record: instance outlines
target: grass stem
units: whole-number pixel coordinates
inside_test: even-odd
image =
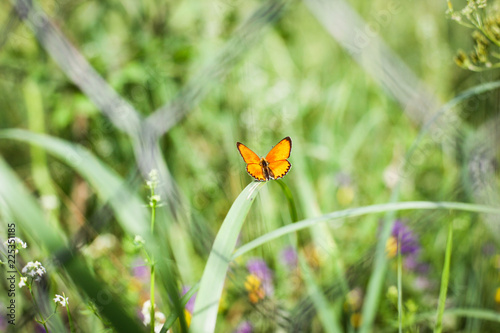
[[[449,282],[450,266],[452,249],[453,231],[453,223],[450,221],[448,225],[448,233],[444,264],[441,282],[441,287],[439,297],[438,308],[436,318],[436,323],[434,331],[436,333],[441,333],[442,329],[442,323],[445,306],[446,299],[448,286]]]

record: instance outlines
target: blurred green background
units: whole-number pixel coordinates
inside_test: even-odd
[[[474,153],[478,147],[495,145],[497,141],[498,93],[494,90],[448,111],[439,125],[446,133],[438,139],[429,134],[420,142],[415,164],[403,172],[400,166],[424,125],[440,106],[467,88],[497,79],[496,70],[476,73],[459,68],[452,60],[458,49],[472,48],[471,31],[447,18],[447,1],[334,1],[320,15],[309,8],[314,2],[289,1],[276,18],[257,13],[258,20],[248,34],[256,38],[232,43],[239,30],[265,2],[232,0],[180,1],[59,1],[39,1],[48,17],[104,80],[144,118],[175,100],[186,113],[170,115],[173,126],[159,138],[159,146],[175,192],[163,192],[158,223],[170,226],[160,234],[171,249],[177,289],[194,285],[200,279],[212,242],[234,200],[251,180],[235,145],[239,140],[262,156],[286,135],[292,137],[291,170],[283,180],[292,191],[300,220],[339,210],[389,202],[399,180],[401,184],[398,201],[455,201],[495,205],[499,202],[481,200],[474,178]],[[147,212],[148,191],[144,185],[147,172],[134,139],[116,127],[88,95],[65,74],[14,9],[15,0],[0,4],[1,39],[0,44],[0,129],[18,128],[49,135],[84,147],[121,180],[143,203],[142,209]],[[109,184],[97,181],[92,184],[70,163],[26,142],[1,138],[0,147],[2,157],[38,204],[47,222],[71,250],[97,278],[107,281],[133,319],[148,296],[149,280],[138,277],[135,268],[144,267],[140,251],[133,246],[133,235],[99,195]],[[485,309],[491,317],[445,314],[444,332],[494,332],[500,328],[500,263],[498,217],[488,220],[482,215],[453,211],[413,211],[396,213],[418,240],[420,264],[425,264],[425,272],[403,267],[404,332],[431,332],[436,308],[446,245],[447,223],[453,221],[454,239],[447,307]],[[292,279],[280,260],[280,253],[291,241],[284,237],[263,245],[235,262],[224,292],[217,324],[217,332],[232,332],[244,321],[251,322],[254,332],[290,331],[281,321],[302,311],[309,294],[299,273]],[[340,285],[336,265],[342,266],[348,277],[349,295],[364,295],[372,269],[373,256],[380,234],[382,214],[374,214],[347,220],[342,227],[298,232],[298,250],[303,253],[343,330],[354,333],[360,325],[352,314],[360,314],[359,305],[349,309],[349,296],[329,292]],[[292,222],[286,199],[274,181],[262,188],[239,237],[239,245]],[[81,285],[64,267],[53,265],[44,290],[66,290],[74,320],[82,333],[121,330],[96,316],[87,308],[91,301]],[[244,285],[248,258],[263,258],[273,272],[274,293],[265,305],[251,303]],[[390,332],[398,330],[398,307],[390,292],[397,282],[396,263],[390,260],[376,319],[369,331]],[[29,292],[18,293],[18,332],[32,332],[35,328]],[[28,249],[20,254],[24,262],[54,258],[53,248],[42,239],[38,244],[28,242]],[[8,202],[2,210],[1,223],[18,222],[17,237],[29,240],[38,231],[21,222]],[[347,9],[359,13],[361,25],[345,15],[345,22],[334,22],[334,31],[357,37],[340,43],[321,23],[321,19],[331,22]],[[498,191],[498,150],[480,155],[482,165],[492,170],[485,182]],[[325,330],[317,316],[303,317],[304,332]],[[156,298],[166,316],[175,310],[165,293]],[[389,53],[376,53],[370,48],[376,40],[385,42]],[[346,43],[361,50],[361,57],[346,49]],[[58,311],[61,323],[68,321],[64,312]],[[6,293],[1,293],[0,302],[9,302]],[[466,2],[452,2],[458,10]],[[102,249],[95,242],[105,239]],[[136,222],[147,227],[149,220]]]

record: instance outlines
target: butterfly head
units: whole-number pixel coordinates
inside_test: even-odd
[[[259,164],[262,167],[268,167],[269,163],[267,161],[264,157],[261,157]]]

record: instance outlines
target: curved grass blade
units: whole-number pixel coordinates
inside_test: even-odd
[[[397,242],[397,293],[398,315],[398,325],[399,323],[398,332],[402,333],[403,313],[403,300],[402,277],[402,268],[403,264],[402,263],[401,244],[401,238],[399,234]]]
[[[25,187],[16,175],[1,157],[0,158],[0,194],[0,198],[4,202],[6,207],[1,204],[0,209],[8,209],[8,215],[11,215],[15,223],[19,223],[23,230],[36,230],[36,232],[27,232],[26,236],[32,242],[47,250],[48,253],[53,253],[65,245],[66,240],[63,236],[61,230],[53,226],[44,218],[44,214],[38,204]]]
[[[442,326],[443,316],[448,288],[449,279],[450,275],[450,266],[452,249],[453,237],[453,225],[450,220],[448,227],[448,236],[445,254],[445,259],[443,269],[439,298],[438,307],[436,315],[436,323],[435,327],[434,332],[438,333],[442,333]]]
[[[168,294],[167,298],[171,300],[177,312],[181,311],[177,288],[175,284],[177,274],[172,266],[170,252],[159,245],[149,231],[149,216],[144,203],[132,192],[128,188],[123,181],[117,174],[102,163],[87,150],[80,146],[49,136],[18,129],[0,131],[0,138],[14,139],[32,144],[41,147],[50,153],[61,159],[83,176],[94,189],[101,200],[108,203],[115,213],[118,221],[126,232],[131,236],[140,235],[145,239],[145,243],[149,253],[155,253],[155,258],[162,258],[158,262],[158,270],[161,282]],[[87,289],[90,294],[98,294],[99,290]],[[67,263],[68,266],[72,264],[76,265],[76,263]]]
[[[486,206],[480,205],[452,202],[437,202],[416,201],[412,202],[407,202],[383,204],[374,205],[351,209],[348,209],[327,214],[314,218],[302,220],[293,224],[287,225],[272,231],[249,242],[237,249],[234,253],[231,259],[232,260],[270,241],[280,237],[303,229],[308,228],[320,223],[347,218],[377,213],[382,213],[391,211],[412,210],[417,210],[448,209],[465,211],[479,213],[483,213],[500,214],[500,209]],[[344,221],[339,221],[333,226],[338,227],[344,224]]]
[[[26,108],[26,112],[29,130],[36,133],[42,133],[46,132],[44,116],[45,117],[42,94],[38,84],[31,80],[27,80],[23,87],[23,92]],[[45,151],[39,147],[31,146],[30,149],[31,171],[34,186],[39,193],[41,197],[48,196],[57,197],[57,192],[55,188],[54,183],[50,175]],[[53,224],[57,224],[57,219],[59,215],[59,205],[57,205],[45,213],[49,215],[48,220]]]
[[[64,249],[68,251],[65,245],[66,241],[60,232],[52,226],[48,224],[41,209],[16,175],[0,157],[0,197],[4,202],[15,220],[25,231],[33,230],[33,232],[26,232],[26,235],[32,239],[39,246],[44,249],[49,253],[56,253]],[[119,331],[126,331],[143,332],[143,327],[138,321],[133,319],[131,312],[126,310],[118,295],[110,293],[104,281],[99,281],[89,270],[83,260],[76,260],[67,261],[65,267],[76,285],[87,294],[88,297],[94,302],[101,312],[112,324]],[[1,204],[0,208],[5,208]]]
[[[320,288],[314,279],[310,269],[302,256],[299,256],[301,268],[306,286],[310,297],[318,314],[320,320],[325,331],[329,333],[342,332],[339,321],[334,315],[334,310],[330,305],[324,296]],[[297,222],[298,218],[296,207],[292,193],[287,185],[281,179],[277,181],[283,191],[287,199],[292,223]],[[296,248],[296,238],[294,244]]]
[[[447,309],[443,312],[445,316],[452,316],[474,318],[482,320],[496,322],[500,323],[500,313],[493,310],[486,309],[468,308],[456,308],[454,309]],[[436,318],[436,311],[431,312],[423,313],[416,315],[413,319],[408,321],[404,323],[404,328],[423,322],[431,320]]]
[[[375,257],[373,268],[367,288],[362,311],[362,316],[363,320],[360,329],[360,333],[367,333],[371,331],[379,306],[378,306],[388,262],[385,253],[385,245],[392,229],[394,217],[390,212],[384,219],[384,225],[376,248]],[[407,172],[410,167],[416,167],[410,163],[413,156],[426,134],[430,131],[433,126],[439,127],[435,124],[446,112],[465,100],[471,97],[500,88],[500,81],[495,81],[473,87],[461,93],[457,96],[446,103],[436,112],[432,118],[423,125],[418,136],[413,143],[405,157],[401,172]],[[399,194],[400,178],[391,196],[390,203],[398,202]]]
[[[37,134],[29,131],[17,129],[0,130],[0,138],[12,139],[32,144],[41,147],[65,162],[85,178],[94,189],[101,200],[109,202],[123,228],[132,235],[142,235],[145,240],[148,236],[148,218],[146,210],[143,208],[145,204],[130,191],[118,175],[102,163],[92,154],[86,149],[82,147],[57,138],[42,134]]]
[[[310,297],[315,307],[318,314],[319,319],[325,332],[329,333],[333,333],[342,332],[342,328],[341,328],[335,315],[335,311],[329,304],[322,291],[318,286],[314,280],[311,270],[308,266],[307,262],[301,254],[299,258],[300,267],[303,274],[303,278]]]
[[[280,179],[278,179],[277,182],[279,184],[283,191],[287,200],[288,204],[292,223],[297,221],[298,220],[298,216],[295,203],[292,192],[291,191],[287,185]]]
[[[185,307],[189,300],[199,289],[199,283],[197,283],[188,291],[183,295],[180,299],[181,304]],[[166,320],[160,332],[161,333],[166,333],[169,328],[173,325],[175,321],[178,317],[177,313],[173,312],[172,312]]]
[[[239,234],[249,210],[259,190],[264,186],[265,182],[252,182],[242,191],[231,207],[216,237],[200,282],[200,288],[196,300],[191,324],[190,331],[195,333],[214,332],[219,304],[226,275]]]

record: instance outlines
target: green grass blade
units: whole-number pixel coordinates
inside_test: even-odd
[[[385,215],[381,232],[376,247],[375,257],[373,266],[373,270],[368,283],[366,294],[363,304],[362,311],[362,320],[360,330],[361,333],[368,333],[374,320],[379,307],[379,300],[388,264],[386,252],[386,243],[390,236],[394,223],[395,216],[394,211],[390,211]],[[395,202],[399,192],[397,189],[391,196],[391,202]]]
[[[294,160],[295,172],[295,183],[296,187],[301,189],[298,193],[298,200],[301,205],[301,209],[305,217],[317,216],[321,214],[320,201],[321,201],[312,184],[314,183],[309,168],[307,167],[308,163],[306,159],[307,153],[300,141],[299,141],[295,146],[295,150],[296,154]],[[349,288],[345,273],[342,254],[333,235],[332,230],[325,225],[320,224],[310,230],[312,240],[315,246],[324,249],[328,249],[328,254],[331,258],[333,264],[334,274],[338,276],[343,293],[347,293]]]
[[[436,323],[434,332],[439,333],[442,331],[442,322],[446,299],[449,280],[450,268],[452,248],[453,236],[453,224],[450,220],[448,223],[448,236],[446,248],[444,265],[443,270],[439,297],[438,306],[436,317]]]
[[[0,197],[5,205],[0,205],[0,209],[8,209],[17,226],[26,231],[32,230],[37,232],[26,232],[27,237],[48,253],[53,254],[65,250],[69,252],[65,245],[66,241],[61,232],[50,225],[44,218],[44,214],[34,199],[29,193],[17,176],[0,157]],[[82,260],[78,260],[78,256],[66,262],[65,267],[77,287],[85,292],[88,297],[95,303],[99,310],[112,324],[119,331],[127,331],[142,332],[144,328],[133,315],[131,309],[126,310],[125,304],[118,295],[111,293],[108,287],[104,281],[99,281],[89,270]]]
[[[398,326],[399,324],[398,331],[400,333],[402,333],[403,307],[403,300],[402,302],[403,297],[402,292],[403,294],[402,285],[402,265],[401,242],[401,237],[398,236],[397,245],[397,278],[398,304]]]
[[[0,199],[2,199],[5,205],[1,205],[0,209],[8,209],[7,216],[11,216],[17,227],[26,230],[36,230],[36,232],[27,232],[26,235],[32,243],[46,249],[48,253],[54,253],[66,244],[66,240],[61,231],[52,225],[44,218],[44,214],[38,204],[15,174],[1,157],[0,159],[0,195]]]
[[[362,312],[363,320],[360,329],[360,333],[367,333],[371,331],[374,320],[379,307],[378,305],[387,266],[387,260],[385,252],[385,244],[390,234],[393,225],[394,215],[388,214],[384,219],[384,224],[383,229],[380,235],[375,254],[375,261],[367,289]],[[500,88],[500,81],[496,81],[473,87],[463,92],[445,104],[435,113],[433,117],[422,126],[419,134],[406,154],[403,168],[404,172],[408,172],[410,167],[416,168],[411,163],[414,154],[427,133],[435,126],[438,120],[448,111],[460,103],[470,98],[483,93]],[[400,179],[391,196],[391,203],[397,202],[399,197],[399,191]]]
[[[81,147],[56,138],[23,130],[14,129],[0,131],[0,138],[14,139],[40,147],[64,161],[72,168],[82,175],[85,179],[94,189],[100,199],[104,202],[108,202],[115,213],[118,221],[124,230],[132,236],[141,235],[146,241],[146,246],[150,253],[160,252],[155,258],[160,258],[160,254],[163,254],[157,268],[163,278],[162,282],[176,308],[180,308],[176,298],[178,292],[174,283],[176,275],[173,268],[167,266],[170,261],[165,259],[165,249],[157,246],[149,232],[149,222],[148,213],[143,202],[132,192],[128,188],[124,182],[117,174],[102,163],[87,150]],[[89,296],[96,291],[91,288],[84,288]],[[77,273],[74,278],[82,280]],[[117,311],[111,311],[112,316]]]
[[[196,285],[192,287],[189,291],[187,291],[185,295],[183,295],[180,299],[181,304],[185,307],[185,306],[189,300],[199,289],[199,283],[196,284]],[[169,328],[173,325],[178,316],[176,312],[172,312],[166,320],[160,332],[161,333],[166,333]]]
[[[200,283],[200,288],[196,300],[190,331],[196,333],[209,332],[213,332],[215,328],[217,313],[227,271],[237,240],[239,234],[249,210],[259,190],[264,186],[265,182],[251,182],[241,193],[231,207],[216,237],[202,276]]]
[[[46,153],[43,149],[35,146],[30,146],[31,170],[34,185],[41,196],[52,197],[57,197],[56,189],[51,178],[47,162]],[[29,129],[33,132],[38,133],[43,133],[46,131],[45,127],[43,101],[38,84],[28,79],[27,81],[23,86],[23,91],[26,107],[26,111]],[[58,205],[47,211],[50,217],[49,220],[53,225],[57,224],[57,219],[59,215]]]
[[[355,217],[369,214],[382,213],[390,211],[415,210],[450,209],[479,213],[483,213],[500,214],[500,209],[487,206],[453,202],[436,202],[415,201],[411,202],[407,202],[383,204],[374,205],[351,209],[348,209],[327,214],[314,218],[302,220],[293,224],[287,225],[263,235],[237,249],[234,253],[232,258],[233,260],[238,257],[270,241],[280,237],[303,229],[308,228],[320,223],[337,220],[341,220],[348,217]],[[335,228],[344,224],[343,220],[335,223]]]
[[[131,235],[142,235],[146,240],[150,238],[147,229],[149,220],[144,205],[124,184],[123,180],[115,173],[103,164],[87,150],[81,147],[56,138],[23,130],[14,129],[0,131],[0,138],[14,139],[41,147],[51,154],[61,159],[85,178],[95,190],[100,200],[108,202],[114,211],[121,226]],[[134,331],[141,331],[143,326],[138,324],[131,311],[127,310],[126,302],[120,302],[120,298],[116,295],[112,296],[115,301],[102,305],[99,300],[103,291],[112,294],[104,283],[95,279],[85,266],[80,261],[76,256],[64,264],[76,284],[96,303],[103,315],[109,319],[117,329],[134,328]],[[22,227],[26,230],[37,230],[36,237],[42,238],[40,243],[54,253],[63,248],[62,238],[49,226],[43,227],[41,219],[34,215],[42,213],[38,207],[23,203],[22,199],[13,197],[10,190],[11,186],[5,186],[4,190],[9,192],[2,195],[18,219],[22,216],[24,222]]]
[[[303,274],[303,278],[310,297],[315,307],[318,314],[319,319],[325,332],[330,333],[342,332],[341,327],[335,315],[334,309],[330,306],[321,289],[317,285],[313,278],[312,273],[310,269],[307,264],[306,260],[301,256],[299,256],[300,267]]]
[[[465,317],[478,319],[488,321],[496,322],[500,323],[500,314],[496,311],[487,309],[467,308],[457,308],[453,309],[446,309],[443,315],[448,316]],[[431,311],[433,312],[428,312],[419,314],[414,317],[413,320],[410,320],[404,323],[404,328],[413,325],[435,319],[436,315],[436,311]]]
[[[72,316],[71,314],[69,305],[66,306],[68,320],[70,328],[70,332],[72,333],[76,333],[76,330],[74,325]]]
[[[74,258],[66,263],[65,267],[80,291],[81,289],[95,305],[100,313],[110,321],[117,332],[145,332],[146,328],[138,319],[134,312],[134,308],[130,306],[127,300],[119,294],[112,292],[110,287],[101,279],[94,276],[87,267],[83,260],[78,260],[78,258]]]
[[[292,192],[291,191],[287,185],[280,179],[279,178],[276,182],[279,184],[283,191],[287,200],[289,208],[291,220],[292,222],[296,222],[298,220],[298,216],[295,203]]]
[[[0,138],[9,139],[13,139],[41,147],[50,153],[59,158],[83,176],[90,184],[94,189],[101,200],[110,204],[123,228],[132,235],[140,235],[147,239],[148,224],[149,220],[147,213],[143,206],[146,205],[126,187],[123,181],[117,174],[102,163],[92,154],[86,149],[80,146],[55,138],[41,134],[37,134],[24,130],[16,129],[0,131]]]
[[[420,132],[414,143],[410,149],[408,155],[411,155],[418,145],[422,140],[424,135],[428,133],[433,125],[435,125],[436,121],[448,111],[457,105],[466,100],[470,98],[493,90],[500,89],[500,81],[494,81],[483,84],[475,86],[462,92],[454,98],[449,101],[445,104],[435,113],[433,117],[426,122],[420,131]]]

